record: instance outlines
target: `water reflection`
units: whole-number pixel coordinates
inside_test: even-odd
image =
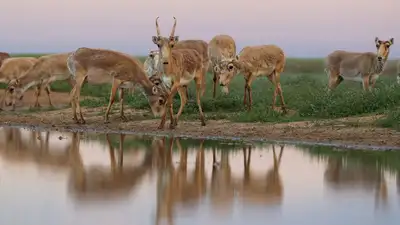
[[[400,153],[394,152],[387,153],[337,152],[325,147],[301,147],[278,145],[254,145],[174,138],[135,136],[120,134],[90,134],[36,131],[4,127],[0,131],[0,209],[0,224],[92,224],[96,223],[135,224],[262,224],[266,221],[279,224],[299,224],[321,223],[325,224],[350,223],[370,223],[375,220],[387,224],[393,224],[399,219],[400,169]],[[38,215],[45,210],[57,210],[51,216],[29,220],[12,216],[12,212],[19,211],[22,206],[25,210]],[[35,206],[35,202],[47,202],[42,208]],[[385,215],[370,213],[379,208]],[[40,192],[32,191],[37,186]],[[351,214],[347,209],[351,205]]]

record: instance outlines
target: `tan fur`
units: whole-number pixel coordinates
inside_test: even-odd
[[[218,35],[212,38],[208,45],[208,54],[210,59],[213,76],[213,96],[215,99],[216,93],[216,87],[219,80],[219,76],[221,71],[221,68],[219,68],[219,62],[224,58],[234,58],[236,54],[236,45],[234,40],[231,36],[222,34],[224,35]],[[225,86],[223,90],[226,93],[230,92],[229,91],[228,86]],[[235,71],[230,72],[235,74]]]
[[[344,80],[350,80],[362,82],[364,90],[371,90],[375,85],[376,81],[384,70],[386,65],[390,50],[390,47],[393,43],[393,38],[387,41],[379,40],[376,36],[375,41],[377,51],[376,53],[370,52],[352,52],[341,50],[334,51],[327,56],[325,61],[326,65],[326,72],[329,78],[329,91],[335,88]]]
[[[165,106],[168,108],[171,122],[170,127],[172,129],[176,126],[179,118],[187,101],[184,85],[185,87],[193,80],[195,81],[196,85],[197,104],[199,109],[201,123],[203,127],[205,123],[204,115],[202,110],[200,97],[204,94],[203,83],[205,79],[205,71],[203,67],[204,63],[204,60],[200,53],[193,49],[188,49],[184,48],[175,50],[174,47],[179,41],[179,37],[175,36],[176,20],[174,16],[175,22],[170,35],[168,38],[161,36],[160,30],[158,24],[158,16],[156,22],[157,36],[153,36],[152,39],[153,43],[158,46],[161,56],[160,62],[162,63],[162,69],[166,76],[171,77],[173,85]],[[178,112],[174,118],[172,106],[172,101],[174,96],[178,91],[181,99],[181,104]],[[158,129],[163,129],[166,121],[166,112],[165,110]]]
[[[55,81],[67,81],[72,88],[74,85],[74,80],[71,79],[71,75],[66,64],[68,57],[70,53],[59,53],[57,54],[51,54],[42,56],[38,58],[34,66],[32,67],[22,75],[14,82],[10,82],[8,88],[9,92],[13,94],[14,98],[13,102],[22,96],[26,90],[33,86],[37,87],[36,88],[35,96],[36,98],[34,107],[41,107],[38,100],[42,90],[44,87],[47,94],[50,107],[54,107],[53,106],[50,95],[51,91],[49,85]]]
[[[108,123],[108,117],[111,107],[114,102],[117,90],[120,89],[120,115],[123,120],[126,120],[123,110],[123,89],[131,88],[138,84],[142,86],[145,92],[154,115],[162,114],[165,109],[165,103],[167,95],[164,90],[151,82],[146,74],[140,61],[123,53],[110,50],[86,48],[83,47],[76,50],[70,57],[67,64],[77,83],[71,93],[71,102],[74,120],[78,123],[85,123],[81,110],[80,104],[80,96],[81,88],[85,82],[98,84],[107,83],[112,83],[112,87],[110,96],[110,100],[105,115],[104,123]],[[80,121],[77,117],[77,109],[80,115]]]
[[[202,89],[202,95],[204,94],[206,86],[206,76],[209,66],[209,61],[210,63],[208,52],[208,44],[206,41],[200,40],[181,40],[174,46],[174,50],[183,49],[192,49],[197,51],[201,56],[203,60],[203,78],[201,87]],[[186,89],[186,94],[188,98],[188,95],[187,91]]]
[[[0,68],[4,60],[11,57],[8,53],[4,52],[0,52]]]
[[[277,95],[279,93],[283,112],[286,112],[286,108],[280,83],[280,75],[284,69],[286,60],[285,55],[282,49],[275,45],[261,45],[257,46],[248,46],[243,48],[239,54],[234,58],[223,59],[219,64],[221,69],[219,80],[220,86],[228,86],[234,75],[231,71],[241,72],[244,76],[246,82],[244,96],[244,106],[248,105],[248,110],[251,110],[252,100],[251,85],[254,79],[260,76],[267,76],[267,77],[275,87],[275,90],[273,96],[272,108],[275,109],[275,104]]]
[[[32,67],[34,66],[38,59],[33,57],[16,57],[12,58],[8,58],[4,60],[2,65],[0,68],[0,82],[9,84],[13,83]],[[11,105],[10,101],[12,98],[9,99],[10,94],[9,89],[6,89],[3,96],[1,102],[0,107],[0,109],[3,105],[5,101],[6,105]],[[15,105],[13,105],[14,109]]]

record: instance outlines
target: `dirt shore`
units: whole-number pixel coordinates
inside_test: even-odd
[[[400,148],[400,132],[389,129],[372,127],[371,123],[377,117],[360,117],[312,122],[313,121],[284,123],[275,124],[269,123],[234,123],[223,120],[208,120],[206,126],[202,127],[199,121],[187,121],[181,119],[176,129],[170,130],[167,122],[164,130],[158,130],[159,119],[154,119],[146,112],[127,108],[125,111],[129,121],[123,123],[118,117],[118,106],[114,106],[114,112],[110,116],[110,124],[103,124],[103,118],[104,108],[84,108],[83,112],[87,123],[84,125],[75,124],[72,119],[71,108],[49,111],[27,112],[21,112],[20,110],[28,108],[30,104],[33,105],[34,99],[32,94],[26,94],[23,101],[23,107],[18,107],[15,112],[5,111],[0,112],[0,125],[10,125],[35,126],[60,130],[73,130],[86,131],[93,130],[105,132],[135,132],[159,134],[168,134],[198,137],[240,138],[244,140],[259,140],[264,139],[290,141],[304,141],[319,142],[343,145],[377,146],[396,147]],[[59,93],[53,92],[52,97],[53,103],[57,106],[62,105],[66,106],[69,98],[68,93]],[[43,108],[48,107],[47,96],[43,95],[39,99]]]

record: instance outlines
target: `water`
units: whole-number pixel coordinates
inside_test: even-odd
[[[40,131],[36,132],[24,129],[2,127],[0,131],[0,224],[27,225],[61,225],[114,224],[119,225],[176,224],[207,225],[272,224],[322,224],[326,225],[349,224],[397,224],[400,219],[400,152],[335,151],[327,147],[310,147],[287,145],[283,146],[267,144],[253,145],[212,141],[174,139],[113,134],[78,134]]]

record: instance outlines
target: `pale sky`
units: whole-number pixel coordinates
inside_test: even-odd
[[[151,41],[151,36],[156,34],[155,19],[158,15],[162,34],[168,35],[173,23],[173,15],[178,19],[176,34],[182,39],[202,39],[208,41],[217,34],[230,34],[236,41],[239,50],[246,45],[276,44],[283,48],[289,57],[321,57],[336,49],[344,49],[358,51],[375,51],[374,42],[375,36],[386,40],[391,37],[395,38],[391,53],[391,58],[400,57],[400,32],[398,28],[400,21],[400,1],[396,0],[330,0],[282,0],[278,1],[256,0],[235,1],[231,0],[207,0],[197,1],[179,0],[156,1],[112,0],[14,0],[1,3],[0,22],[0,51],[15,53],[47,53],[71,51],[79,47],[91,47],[112,49],[136,55],[145,55],[148,50],[157,48]]]

